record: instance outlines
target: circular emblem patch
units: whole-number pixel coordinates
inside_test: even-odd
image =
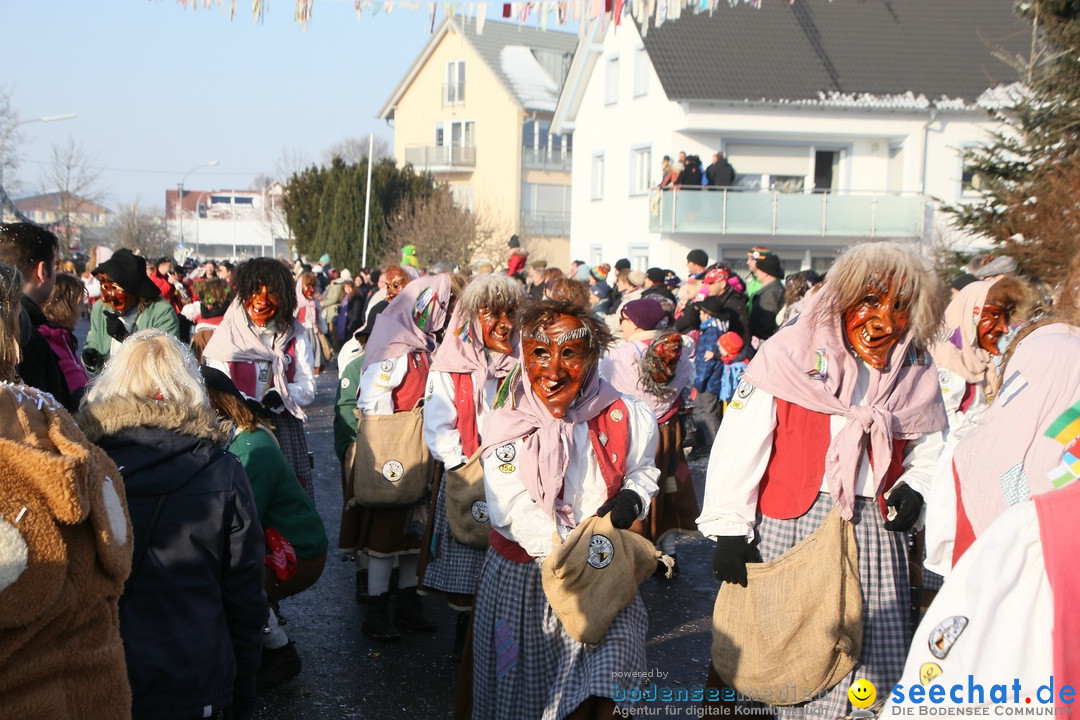
[[[472,504],[471,511],[472,516],[475,521],[482,524],[489,522],[489,519],[487,505],[485,501],[477,501]]]
[[[615,422],[619,422],[623,419],[624,415],[622,411],[618,409],[613,409],[610,414],[610,418]]]
[[[341,389],[348,389],[351,383],[351,379],[347,377],[341,379],[340,384]]]
[[[507,474],[513,473],[516,469],[514,465],[510,463],[502,463],[499,467],[500,472]]]
[[[968,624],[968,618],[963,616],[952,616],[939,623],[931,632],[928,642],[929,649],[932,655],[938,659],[944,659]]]
[[[384,372],[389,372],[393,369],[393,364],[391,360],[384,360],[380,365],[380,369]]]
[[[744,379],[739,384],[736,391],[737,398],[743,399],[747,398],[754,390],[754,386]]]
[[[508,443],[497,448],[495,452],[496,457],[502,462],[511,462],[516,456],[516,451],[513,445]]]
[[[605,536],[598,534],[594,534],[590,540],[588,562],[590,566],[596,569],[603,569],[610,565],[613,560],[614,550],[611,541]]]
[[[382,474],[389,482],[396,482],[400,480],[403,474],[403,467],[401,463],[394,460],[385,462],[382,468]]]

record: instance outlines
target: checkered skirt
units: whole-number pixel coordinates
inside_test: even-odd
[[[441,481],[436,501],[432,542],[433,546],[430,559],[424,571],[422,583],[425,587],[449,593],[472,595],[476,593],[478,577],[484,560],[485,550],[470,547],[457,541],[451,534],[446,514],[446,483]]]
[[[616,616],[602,642],[592,647],[576,641],[567,634],[548,603],[542,587],[540,562],[516,563],[489,549],[481,573],[473,620],[474,659],[473,720],[561,720],[590,696],[613,697],[617,682],[622,691],[643,688],[646,667],[645,646],[648,618],[640,594]],[[637,678],[628,677],[631,672],[640,673]],[[632,707],[627,703],[619,703],[619,707]]]
[[[295,473],[301,485],[314,504],[314,476],[310,463],[304,423],[287,412],[283,412],[273,417],[274,433],[283,454]]]
[[[856,502],[853,513],[863,605],[863,641],[859,661],[852,672],[829,691],[808,703],[796,706],[773,708],[781,720],[811,718],[830,720],[847,716],[851,710],[847,697],[848,687],[857,678],[866,678],[879,690],[878,701],[882,704],[887,696],[887,690],[899,682],[911,641],[910,588],[907,566],[907,533],[885,531],[883,518],[877,500],[859,497]],[[819,527],[833,506],[833,498],[827,493],[821,493],[808,512],[799,518],[780,520],[758,515],[758,549],[764,561],[775,559]]]

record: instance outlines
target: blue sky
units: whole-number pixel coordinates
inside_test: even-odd
[[[390,15],[366,13],[358,22],[351,0],[315,0],[313,18],[306,31],[293,20],[294,0],[263,0],[267,8],[262,25],[252,22],[250,0],[237,0],[237,18],[228,20],[227,1],[194,11],[173,0],[0,0],[0,21],[5,30],[0,47],[0,85],[8,90],[21,119],[76,112],[78,119],[26,125],[19,130],[21,166],[15,175],[19,195],[42,190],[41,172],[51,156],[51,147],[73,138],[100,168],[101,187],[108,207],[138,202],[142,209],[163,208],[166,189],[174,188],[189,169],[216,159],[220,165],[190,173],[184,187],[191,189],[247,188],[255,174],[273,175],[285,155],[320,163],[325,149],[349,137],[392,139],[392,128],[375,116],[430,36],[429,12],[397,6]],[[493,3],[488,16],[494,18],[500,6]]]

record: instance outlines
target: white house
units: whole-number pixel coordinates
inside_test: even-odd
[[[254,257],[293,257],[293,240],[285,218],[282,202],[283,186],[279,183],[263,191],[249,190],[183,190],[183,205],[177,203],[178,190],[166,190],[166,215],[169,232],[179,243],[177,256],[187,255],[202,258],[242,260]]]
[[[778,253],[787,272],[803,268],[826,269],[840,249],[867,238],[954,244],[970,240],[949,229],[939,205],[973,197],[979,180],[963,169],[962,149],[985,142],[993,126],[983,106],[1001,102],[1017,79],[1015,70],[993,55],[997,47],[1022,56],[1030,45],[1030,29],[1012,14],[1012,0],[913,0],[874,2],[764,2],[759,9],[719,2],[714,11],[640,27],[626,14],[619,25],[594,23],[584,29],[550,130],[574,134],[571,255],[593,264],[628,257],[637,269],[660,265],[684,272],[686,252],[696,247],[741,266],[747,249],[761,244]],[[734,189],[657,191],[662,156],[681,152],[701,156],[703,172],[717,151],[724,151],[737,173]]]

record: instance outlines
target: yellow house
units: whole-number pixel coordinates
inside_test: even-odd
[[[448,183],[457,204],[475,212],[495,226],[520,236],[531,260],[542,259],[565,268],[569,263],[569,237],[572,136],[550,134],[550,123],[577,44],[576,35],[535,29],[509,23],[486,21],[479,28],[476,19],[448,18],[440,25],[377,116],[393,123],[396,162],[431,172],[438,181]],[[503,263],[505,257],[489,259]]]

